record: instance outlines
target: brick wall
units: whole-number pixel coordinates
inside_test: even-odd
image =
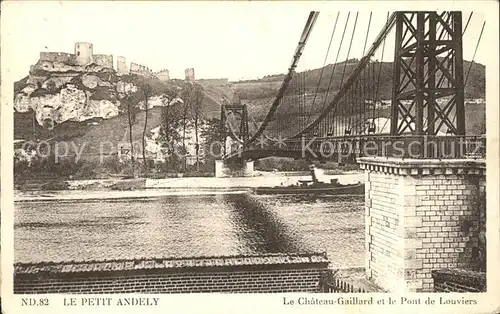
[[[414,232],[417,245],[413,251],[415,255],[415,261],[419,263],[419,267],[415,269],[417,279],[423,279],[423,289],[429,291],[433,289],[433,282],[430,274],[431,270],[445,267],[452,268],[477,269],[477,253],[479,230],[479,213],[477,204],[479,193],[478,177],[472,175],[438,175],[430,176],[425,180],[420,180],[416,185],[416,197],[421,205],[416,207],[415,216],[411,217],[412,221],[411,227]]]
[[[366,254],[367,275],[383,288],[393,291],[403,290],[410,291],[432,291],[434,282],[430,271],[442,268],[457,268],[473,270],[480,269],[479,256],[479,240],[480,222],[481,210],[479,204],[486,198],[481,192],[484,180],[484,163],[473,164],[462,161],[451,162],[429,161],[405,161],[373,160],[365,164],[366,174],[365,196]]]
[[[478,203],[479,203],[478,207],[479,213],[479,246],[478,250],[479,260],[478,258],[479,266],[479,271],[486,271],[486,263],[487,265],[486,256],[487,256],[486,251],[486,217],[487,213],[486,206],[486,177],[481,176],[479,179],[479,198]]]
[[[117,261],[70,263],[20,264],[15,266],[14,293],[18,294],[69,293],[184,293],[213,292],[255,293],[296,292],[320,292],[322,288],[321,281],[327,272],[328,259],[321,255],[267,255],[269,256],[249,257],[169,260]]]
[[[396,279],[401,276],[398,274],[404,266],[399,255],[399,249],[402,245],[402,234],[398,228],[400,217],[396,205],[399,195],[399,176],[377,172],[366,172],[365,185],[365,225],[366,264],[369,266],[367,270],[369,276],[379,285],[388,289],[395,289]]]
[[[486,274],[482,272],[471,271],[455,269],[441,269],[432,271],[432,275],[434,282],[434,288],[435,292],[486,292]]]

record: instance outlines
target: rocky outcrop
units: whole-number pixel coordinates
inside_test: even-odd
[[[84,74],[82,78],[82,84],[86,87],[90,89],[94,89],[98,86],[103,87],[113,87],[113,85],[111,82],[105,81],[99,78],[98,76],[90,74]]]
[[[92,118],[99,117],[107,119],[119,115],[120,101],[100,100],[90,100],[84,90],[80,89],[72,84],[68,84],[57,93],[37,96],[26,95],[22,93],[15,96],[14,106],[16,111],[21,112],[27,112],[31,110],[35,111],[36,119],[41,126],[46,119],[50,119],[57,123],[61,123],[67,121],[84,121]]]
[[[123,112],[125,108],[122,103],[126,97],[139,91],[139,85],[151,83],[132,75],[118,76],[114,69],[94,63],[87,65],[76,65],[70,62],[64,62],[57,58],[53,60],[41,59],[31,67],[29,76],[15,83],[14,108],[16,112],[24,113],[34,111],[37,122],[44,127],[48,119],[57,124],[69,121],[79,122],[94,118],[108,119],[117,116]],[[156,88],[154,94],[150,96],[148,100],[149,108],[168,105],[174,101],[165,94],[169,89],[165,87],[159,87],[158,82],[151,82]],[[144,100],[135,105],[144,110]],[[176,102],[183,101],[177,98]]]
[[[116,91],[119,93],[123,94],[127,94],[137,92],[138,88],[137,86],[130,82],[118,81],[116,85]]]
[[[64,85],[70,83],[74,76],[56,76],[52,77],[49,77],[48,79],[41,81],[41,84],[42,88],[49,90],[53,90],[62,88]],[[30,85],[36,89],[38,87],[35,85],[36,86]]]
[[[149,109],[160,106],[165,106],[169,103],[169,99],[163,96],[150,96],[152,97],[148,97],[148,107]],[[138,105],[138,106],[141,110],[145,110],[145,105],[144,101],[140,101]]]
[[[48,118],[56,123],[62,123],[66,121],[83,121],[97,117],[106,119],[114,117],[120,114],[120,102],[118,98],[119,91],[124,95],[137,91],[137,87],[132,84],[118,81],[114,70],[94,64],[86,66],[80,66],[54,61],[41,60],[31,67],[30,75],[23,81],[21,86],[17,86],[14,97],[14,110],[20,113],[34,111],[37,121],[41,126]]]

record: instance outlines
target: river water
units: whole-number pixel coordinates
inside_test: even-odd
[[[279,252],[326,252],[334,267],[363,266],[364,256],[364,196],[336,196],[312,197],[281,195],[263,196],[244,193],[191,196],[167,196],[139,199],[92,201],[44,201],[15,203],[15,262],[86,260],[96,260],[141,257],[178,257],[231,255]]]

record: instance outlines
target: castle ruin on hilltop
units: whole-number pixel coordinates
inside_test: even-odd
[[[162,81],[166,82],[170,80],[170,76],[169,71],[168,69],[163,69],[159,71],[154,73],[155,77]]]
[[[195,75],[194,68],[189,68],[185,69],[185,80],[189,83],[193,84],[195,81]]]
[[[78,66],[85,66],[93,63],[101,66],[109,68],[113,68],[113,55],[97,54],[93,54],[93,44],[84,42],[76,42],[74,48],[74,54],[67,53],[61,52],[40,52],[40,60],[42,61],[55,62]]]
[[[149,77],[153,77],[153,73],[151,69],[143,65],[137,63],[131,62],[128,68],[125,57],[121,56],[117,57],[116,69],[114,68],[113,55],[101,54],[93,54],[93,44],[86,42],[77,42],[74,46],[74,53],[54,52],[40,52],[40,61],[45,61],[55,63],[61,63],[73,66],[86,66],[91,64],[95,64],[104,67],[116,70],[118,75],[134,74]]]
[[[93,44],[86,42],[76,42],[74,46],[74,53],[56,52],[40,52],[40,61],[42,61],[41,68],[46,69],[58,70],[64,72],[65,65],[70,66],[86,66],[92,64],[107,68],[116,70],[118,75],[134,74],[146,77],[154,77],[164,82],[170,81],[170,74],[168,69],[163,69],[154,73],[149,67],[133,62],[128,67],[125,56],[117,56],[115,69],[112,55],[102,54],[94,54],[93,49]],[[185,71],[185,81],[191,84],[195,83],[195,68],[187,68]],[[222,79],[206,79],[198,80],[208,83],[227,84],[228,80],[226,78]]]

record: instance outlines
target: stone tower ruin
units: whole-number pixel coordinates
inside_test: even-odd
[[[167,82],[170,80],[169,70],[168,69],[164,69],[159,71],[154,75],[158,78],[158,79],[162,81]]]
[[[118,75],[122,75],[129,74],[129,70],[127,65],[125,57],[121,56],[118,56],[117,59],[117,71]]]
[[[185,80],[189,83],[194,83],[195,81],[195,75],[194,68],[187,68],[185,71]]]
[[[77,42],[75,45],[75,64],[80,65],[87,65],[93,62],[93,46],[91,43],[81,42]]]

